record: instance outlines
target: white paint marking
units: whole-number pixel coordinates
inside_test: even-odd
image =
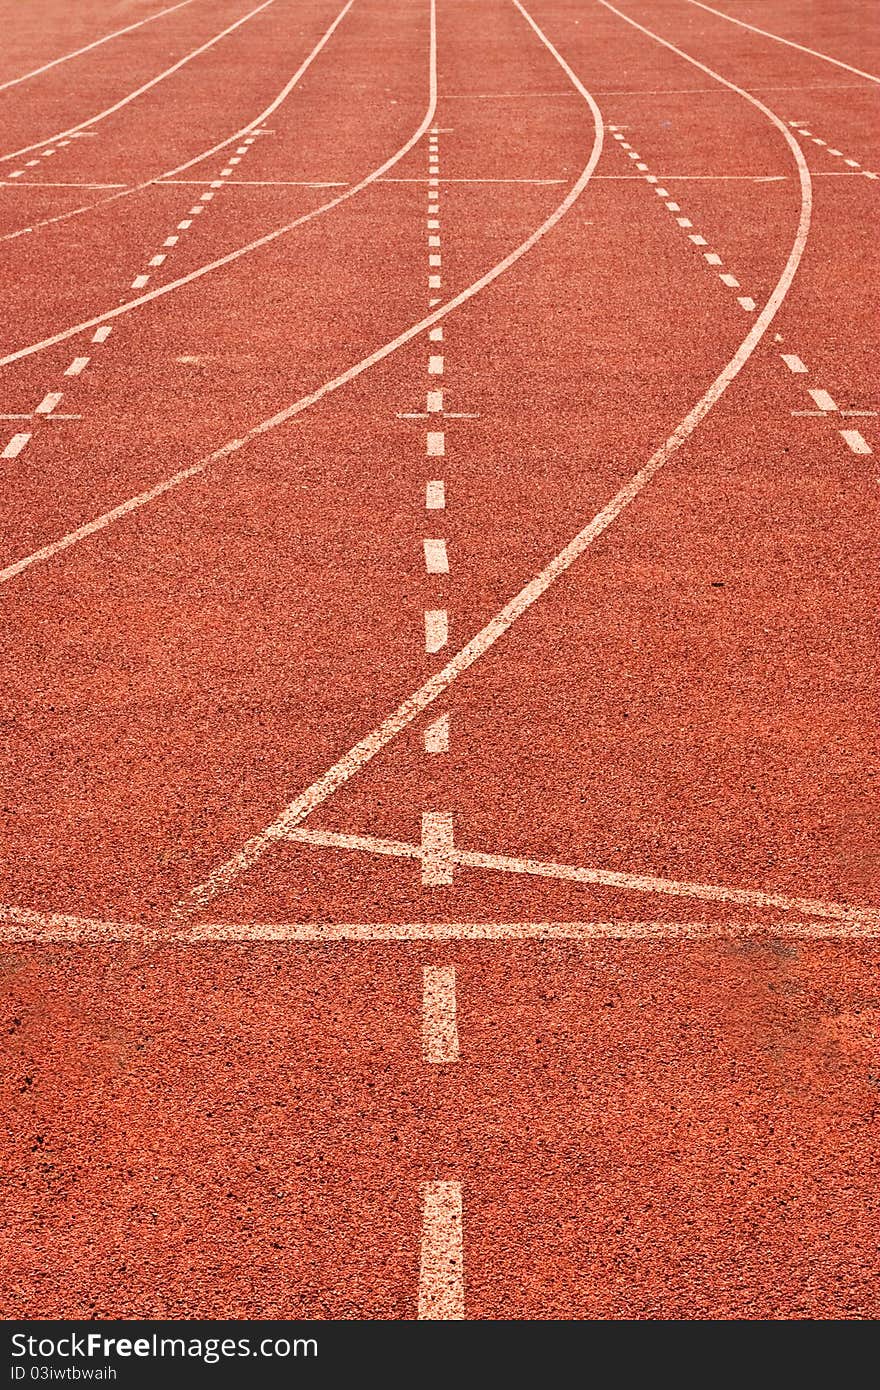
[[[428,431],[426,441],[426,454],[430,457],[443,457],[445,454],[445,432],[441,431]]]
[[[424,749],[427,754],[444,754],[448,752],[449,746],[449,730],[450,724],[449,713],[442,715],[428,726],[424,732]]]
[[[214,192],[210,190],[205,190],[200,196],[200,202],[205,203],[210,202],[214,197]]]
[[[441,355],[430,355],[428,362],[428,373],[432,375],[442,375],[444,371],[444,357]]]
[[[689,228],[693,226],[692,221],[686,217],[676,217],[676,221],[679,226],[683,228]]]
[[[192,221],[189,219],[185,219],[180,222],[177,225],[178,230],[188,230],[192,225]]]
[[[178,242],[180,238],[176,235],[169,235],[165,240],[163,244],[166,247],[174,247]]]
[[[722,264],[722,258],[717,253],[711,252],[703,254],[708,264],[717,266]]]
[[[432,654],[441,650],[448,643],[448,618],[447,609],[439,610],[426,610],[424,615],[425,629],[425,650],[427,654]]]
[[[853,73],[875,83],[880,83],[880,77],[873,75],[823,53],[804,46],[792,40],[787,39],[727,14],[706,4],[701,0],[689,0],[689,2],[732,23],[787,46],[794,48]]]
[[[853,168],[859,168],[860,166],[859,162],[854,159],[850,158],[845,158],[844,161],[845,164]]]
[[[428,240],[428,245],[432,247],[441,247],[441,239],[439,235],[429,235]]]
[[[456,1013],[456,972],[453,966],[428,966],[423,968],[423,1056],[426,1063],[443,1064],[457,1061],[459,1057],[459,1043]]]
[[[704,246],[708,244],[706,240],[701,234],[691,234],[689,237],[692,243],[698,246]]]
[[[14,435],[2,451],[2,458],[7,459],[12,459],[17,457],[25,447],[31,438],[31,433],[23,432]]]
[[[443,342],[443,333],[444,331],[442,326],[432,328],[429,332],[429,340],[435,342]]]
[[[73,360],[65,370],[64,375],[70,377],[74,377],[80,375],[91,359],[86,356],[77,356]]]
[[[432,274],[428,276],[428,289],[440,289],[442,285],[442,280],[440,275]]]
[[[874,452],[871,447],[867,442],[859,431],[852,429],[845,429],[840,431],[843,438],[852,452],[858,455],[870,455]]]
[[[812,136],[813,142],[820,146],[826,146],[827,142],[819,137]]]
[[[63,396],[62,392],[52,392],[46,394],[35,410],[35,414],[50,414],[61,401]]]
[[[756,303],[751,297],[745,296],[738,297],[738,302],[745,312],[753,312],[756,307]]]
[[[429,480],[426,484],[426,491],[425,506],[427,510],[441,510],[445,509],[446,502],[445,497],[445,485],[443,480]]]
[[[231,165],[228,165],[221,170],[221,179],[230,176],[233,172]],[[218,187],[223,185],[218,181],[217,183],[211,185]]]
[[[435,229],[435,230],[440,228],[440,223],[439,219],[433,218],[429,218],[427,221],[427,225],[428,229]]]
[[[838,157],[842,156],[842,151],[828,147],[828,153],[833,156]]]
[[[784,354],[780,354],[783,361],[792,373],[799,374],[806,374],[808,369],[801,359],[795,354]]]
[[[453,850],[453,815],[448,812],[423,812],[421,822],[422,837],[421,848],[421,881],[423,886],[447,886],[453,882],[453,868],[451,855]]]
[[[434,267],[440,267],[442,264],[442,258],[440,254],[434,253],[429,255],[428,260],[429,266]]]
[[[165,255],[161,253],[158,253],[152,257],[148,263],[152,267],[157,267],[162,265],[166,259]]]
[[[449,564],[446,543],[444,539],[424,539],[423,545],[425,564],[427,572],[433,574],[449,574]]]
[[[809,388],[808,393],[822,412],[836,412],[838,408],[835,401],[825,389]]]
[[[647,171],[649,166],[643,162],[637,162],[635,167],[639,170],[644,172]]]
[[[731,273],[722,273],[719,277],[722,282],[728,287],[733,288],[740,288],[739,281]]]
[[[426,408],[428,413],[435,413],[442,412],[443,408],[443,395],[442,391],[432,391],[427,393],[426,402]]]
[[[102,325],[96,329],[91,341],[95,343],[104,343],[112,331],[112,325]]]
[[[420,1261],[418,1320],[461,1320],[465,1318],[462,1225],[463,1219],[461,1183],[445,1181],[426,1183],[423,1188],[423,1220]]]
[[[131,287],[134,290],[138,290],[144,288],[148,283],[150,277],[144,273],[135,277],[134,281],[132,282]]]

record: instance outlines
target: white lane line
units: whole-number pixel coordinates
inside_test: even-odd
[[[840,432],[843,439],[854,454],[861,455],[870,455],[874,452],[872,448],[859,431],[854,429],[843,429]]]
[[[800,358],[794,354],[780,354],[781,358],[792,373],[799,374],[806,374],[808,370],[806,366]]]
[[[36,150],[95,125],[126,106],[170,76],[197,57],[211,48],[274,3],[274,0],[262,0],[261,4],[198,47],[185,55],[175,63],[118,101],[96,114],[64,130],[8,153],[0,155],[0,162],[15,158],[19,155]]]
[[[59,392],[51,392],[46,394],[40,403],[35,407],[35,414],[50,414],[61,401],[63,393]]]
[[[832,64],[875,83],[880,83],[880,77],[861,70],[826,54],[810,48],[734,17],[703,3],[703,0],[689,0],[689,2],[731,23],[752,31],[770,39]]]
[[[112,331],[112,325],[102,325],[96,329],[91,341],[95,343],[104,343]]]
[[[268,107],[244,127],[208,149],[202,151],[184,163],[129,188],[108,198],[87,204],[39,221],[30,226],[0,236],[0,241],[8,240],[80,215],[120,198],[128,197],[187,170],[208,159],[259,125],[282,104],[326,44],[355,1],[347,0],[344,6],[298,69],[273,100]],[[250,145],[255,137],[250,137],[243,143]]]
[[[95,919],[60,913],[40,913],[20,907],[0,906],[0,942],[14,944],[92,943],[105,945],[130,941],[201,946],[227,942],[384,942],[388,943],[472,941],[490,942],[531,941],[542,943],[597,940],[665,942],[669,941],[778,940],[841,940],[874,941],[880,939],[880,926],[853,921],[795,920],[764,923],[751,921],[678,922],[669,920],[553,921],[532,920],[513,922],[487,921],[379,922],[266,922],[244,921],[148,926],[141,923]]]
[[[446,504],[445,493],[445,486],[443,480],[429,480],[426,484],[425,508],[429,510],[443,510]]]
[[[423,1212],[418,1301],[418,1320],[460,1320],[465,1318],[462,1229],[463,1219],[462,1188],[460,1182],[427,1182],[423,1187]]]
[[[425,610],[424,616],[425,632],[425,650],[427,654],[432,654],[441,650],[448,643],[448,615],[445,609]]]
[[[91,359],[86,356],[78,356],[73,359],[69,366],[65,369],[64,376],[73,377],[80,375]]]
[[[680,212],[680,205],[677,201],[671,200],[666,202],[667,209],[672,212]],[[658,190],[657,191],[661,196],[665,196],[666,190]]]
[[[753,298],[746,296],[738,296],[738,302],[743,309],[747,312],[753,312],[756,307],[756,303]]]
[[[436,0],[431,0],[430,10],[431,18],[429,65],[429,102],[426,114],[419,126],[402,146],[382,164],[356,183],[322,204],[281,227],[144,295],[107,310],[49,337],[0,358],[0,367],[34,354],[76,335],[102,321],[125,314],[166,294],[170,293],[271,243],[302,225],[356,196],[399,162],[419,140],[424,132],[425,122],[430,120],[436,105],[437,94],[436,75]],[[295,76],[301,75],[351,6],[353,0],[349,1]],[[190,208],[189,216],[199,215],[204,209],[201,203]]]
[[[443,457],[445,454],[445,431],[428,431],[426,438],[426,455],[430,457]]]
[[[453,850],[453,815],[447,812],[423,812],[421,820],[421,829],[422,837],[420,855],[422,863],[421,878],[422,886],[446,886],[453,882],[452,854]]]
[[[31,438],[31,434],[26,432],[22,432],[14,435],[4,448],[0,457],[7,459],[11,459],[15,458],[20,454]]]
[[[428,373],[432,375],[442,375],[444,371],[444,359],[442,355],[430,355],[428,362]]]
[[[755,351],[790,289],[807,241],[812,207],[812,184],[802,148],[778,116],[755,97],[620,12],[606,0],[598,2],[759,109],[782,134],[794,157],[799,176],[800,208],[792,246],[776,285],[745,338],[702,396],[643,467],[638,469],[591,521],[445,665],[286,806],[271,824],[256,833],[191,892],[185,912],[196,910],[224,891],[240,873],[250,868],[275,843],[354,776],[505,634],[515,621],[549,589],[640,494],[701,423]],[[595,102],[519,2],[513,2],[559,62],[591,107],[596,125],[596,138],[590,160],[565,200],[548,221],[558,221],[588,181],[601,152],[603,122]],[[500,265],[437,312],[438,318],[501,273]],[[523,253],[549,227],[546,222],[513,256]],[[431,318],[416,327],[418,332],[431,325]],[[407,342],[414,332],[395,341]],[[295,407],[281,414],[288,419]],[[367,362],[381,360],[375,353]]]
[[[427,574],[449,574],[449,564],[446,543],[445,539],[425,539],[423,543],[424,557]]]
[[[424,732],[424,749],[427,754],[443,754],[448,752],[449,748],[450,718],[447,712],[427,726]]]
[[[445,855],[451,875],[453,866],[518,874],[665,896],[692,898],[703,901],[726,902],[748,907],[801,913],[830,920],[849,921],[880,929],[880,908],[870,907],[723,885],[674,880],[650,875],[636,875],[623,872],[461,849],[453,844],[450,818],[449,840]],[[296,827],[283,838],[320,847],[415,859],[423,858],[424,852],[424,824],[422,846],[407,842]]]
[[[426,1063],[443,1064],[457,1061],[459,1057],[459,1041],[457,1023],[456,994],[456,972],[453,966],[428,966],[423,968],[423,1056]]]
[[[813,388],[808,390],[808,393],[822,412],[836,412],[838,408],[834,400],[826,390]]]
[[[78,49],[54,59],[18,77],[0,83],[0,91],[22,83],[59,65],[94,49],[119,36],[137,29],[189,4],[193,0],[178,0],[178,2],[155,13],[124,27],[107,34]]]

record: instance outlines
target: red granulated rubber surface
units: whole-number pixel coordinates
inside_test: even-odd
[[[460,1190],[463,1316],[475,1319],[877,1318],[878,1314],[877,670],[880,23],[866,0],[717,4],[755,32],[685,0],[533,0],[436,0],[436,102],[431,85],[432,0],[355,0],[284,99],[259,122],[341,13],[337,0],[276,0],[210,45],[257,3],[200,0],[182,6],[0,2],[0,261],[5,309],[0,346],[2,781],[0,952],[5,1049],[4,1317],[415,1318],[424,1303],[428,1184]],[[571,564],[424,707],[365,752],[361,742],[492,622],[673,437],[669,458]],[[458,1053],[431,1061],[425,970],[454,966]],[[451,817],[453,857],[433,882],[423,816]],[[266,831],[308,788],[319,788],[289,836]],[[426,613],[445,613],[446,645],[426,653]],[[426,752],[426,730],[448,717],[447,750]],[[427,566],[426,540],[444,541],[448,571]],[[685,438],[674,434],[702,398],[710,406]],[[446,507],[426,509],[427,483],[442,483]],[[462,294],[437,324],[407,331]],[[321,779],[354,749],[335,785]]]

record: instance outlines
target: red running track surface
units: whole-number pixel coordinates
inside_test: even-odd
[[[877,671],[880,25],[867,4],[593,1],[337,0],[69,6],[2,6],[0,249],[5,307],[0,355],[3,871],[1,923],[6,1036],[6,1317],[861,1318],[877,1317]]]

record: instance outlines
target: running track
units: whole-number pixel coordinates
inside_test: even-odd
[[[864,0],[718,0],[527,0],[188,0],[184,5],[2,1],[0,161],[3,740],[2,956],[6,1040],[5,1317],[876,1318],[878,1305],[877,667],[880,24]]]

